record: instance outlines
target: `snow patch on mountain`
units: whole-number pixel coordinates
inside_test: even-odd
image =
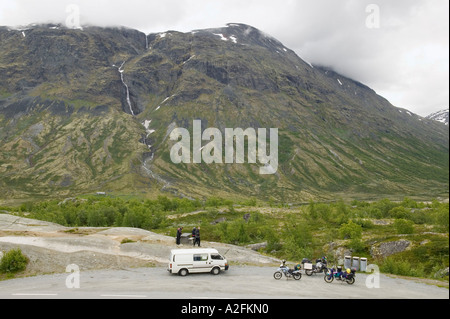
[[[147,134],[146,138],[147,138],[152,134],[157,131],[154,130],[149,128],[150,124],[151,124],[152,120],[146,120],[141,124],[145,127]]]
[[[445,109],[447,110],[442,110],[431,114],[426,118],[428,119],[440,122],[448,126],[449,124],[449,109]]]

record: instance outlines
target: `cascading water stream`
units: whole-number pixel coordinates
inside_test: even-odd
[[[135,114],[132,108],[130,97],[129,88],[127,84],[125,83],[123,74],[124,72],[123,67],[125,63],[125,60],[120,67],[118,69],[119,72],[121,77],[121,80],[126,89],[126,97],[127,103],[129,107],[130,111],[133,116],[135,116]]]

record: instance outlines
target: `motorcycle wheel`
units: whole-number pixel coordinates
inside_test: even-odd
[[[273,275],[276,280],[280,280],[282,277],[282,273],[280,272],[275,272],[274,275]]]
[[[308,276],[312,276],[313,274],[313,270],[305,270],[306,275]]]
[[[296,280],[300,280],[302,276],[302,274],[300,273],[295,273],[297,274],[293,274],[293,278]]]
[[[330,283],[332,283],[334,280],[334,276],[332,275],[325,275],[324,278],[325,282]]]
[[[355,283],[355,279],[353,276],[352,278],[347,280],[347,282],[349,285],[353,285]]]

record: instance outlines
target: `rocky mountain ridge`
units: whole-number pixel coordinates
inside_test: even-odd
[[[41,25],[19,30],[0,27],[0,144],[3,150],[0,159],[0,187],[5,197],[32,197],[61,196],[100,191],[139,194],[170,193],[191,198],[204,198],[210,196],[256,197],[265,200],[288,201],[306,201],[312,198],[329,199],[337,197],[426,196],[448,195],[448,128],[393,106],[366,86],[324,67],[310,65],[275,39],[250,26],[242,24],[229,24],[225,27],[183,33],[174,31],[147,35],[139,31],[122,28],[85,27],[81,30],[72,30],[56,25]],[[218,128],[222,133],[228,128],[279,128],[279,171],[273,176],[259,176],[259,164],[195,165],[174,165],[170,159],[170,150],[174,143],[168,137],[175,127],[185,128],[192,132],[193,120],[202,120],[202,130],[211,127]]]

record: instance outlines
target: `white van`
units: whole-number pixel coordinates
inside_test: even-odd
[[[201,273],[210,272],[215,275],[218,275],[221,271],[228,270],[229,266],[227,260],[215,249],[180,249],[176,250],[172,250],[169,258],[168,271],[172,274],[178,274],[181,276],[185,276],[190,273]]]

